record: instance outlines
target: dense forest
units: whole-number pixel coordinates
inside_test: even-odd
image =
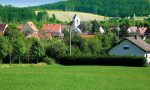
[[[91,13],[108,16],[115,17],[120,17],[133,16],[134,14],[137,16],[148,16],[150,11],[150,1],[148,0],[70,0],[66,1],[62,1],[55,3],[42,5],[38,6],[30,7],[20,8],[9,5],[4,6],[0,5],[0,22],[7,23],[14,23],[28,21],[32,21],[36,20],[37,16],[36,18],[35,10],[58,10],[69,11],[73,11],[86,12]]]
[[[150,14],[149,11],[150,13],[150,1],[148,0],[70,0],[66,1],[63,1],[51,4],[48,4],[35,7],[33,8],[43,9],[47,9],[51,10],[55,9],[67,11],[74,11],[85,12],[97,14],[101,15],[117,17],[121,17],[132,16],[135,14],[138,16],[146,16]]]
[[[10,5],[8,5],[4,6],[0,5],[0,12],[1,10],[0,15],[0,22],[8,23],[12,23],[10,22],[15,23],[20,22],[23,21],[21,22],[28,20],[34,20],[35,18],[35,12],[30,8],[20,8],[14,7]]]

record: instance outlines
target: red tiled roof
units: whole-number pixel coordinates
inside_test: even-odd
[[[18,27],[17,25],[17,29],[21,30],[23,27],[23,25],[19,25]]]
[[[94,35],[82,34],[81,37],[84,38],[94,38],[96,36]]]
[[[147,29],[148,28],[142,27],[140,28],[138,28],[138,33],[139,31],[140,35],[144,34]]]
[[[44,24],[42,28],[42,30],[45,30],[49,32],[60,32],[61,26],[61,24]]]
[[[5,30],[6,26],[6,24],[0,24],[0,32],[3,32]]]
[[[131,28],[130,26],[131,31],[133,32],[137,32],[138,28],[136,26],[132,26]]]

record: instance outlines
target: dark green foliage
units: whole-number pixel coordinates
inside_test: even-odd
[[[142,57],[138,57],[124,56],[123,57],[119,56],[95,56],[91,55],[93,56],[89,55],[76,55],[72,56],[67,56],[63,57],[59,60],[59,64],[66,65],[105,65],[120,66],[145,66],[146,64],[146,60],[147,62],[146,58]]]
[[[45,57],[42,62],[46,63],[50,65],[54,62],[54,59],[47,57]]]
[[[2,59],[6,56],[10,54],[11,50],[10,52],[11,49],[8,48],[10,48],[10,44],[7,38],[5,37],[0,37],[0,63],[2,63]]]
[[[92,33],[100,32],[99,31],[99,27],[100,27],[98,22],[95,20],[93,21],[92,22]]]
[[[41,41],[37,39],[34,39],[33,37],[30,49],[30,53],[31,57],[32,57],[30,62],[35,63],[41,62],[43,58],[45,55],[45,53],[43,45]]]
[[[23,55],[24,55],[27,49],[26,48],[25,40],[22,38],[18,38],[14,40],[13,39],[12,46],[14,48],[13,51],[13,55],[14,55],[18,58],[18,62],[21,63],[22,61],[20,60],[23,60],[19,58]]]
[[[53,39],[55,40],[51,40],[49,44],[46,48],[46,55],[53,58],[58,59],[61,57],[64,57],[62,56],[66,55],[67,49],[67,45],[66,47],[65,43],[61,42],[63,41],[57,40]]]
[[[0,17],[1,21],[5,23],[9,23],[12,22],[12,23],[16,22],[20,22],[28,20],[34,20],[35,18],[35,12],[30,8],[21,8],[13,7],[9,5],[5,6],[1,6],[0,9],[1,13],[0,11]]]
[[[45,11],[43,12],[38,12],[37,17],[36,16],[37,21],[44,21],[44,22],[48,21],[49,17],[47,12]]]
[[[5,31],[4,36],[5,36],[11,41],[12,41],[17,38],[21,38],[19,37],[24,38],[23,34],[18,30],[17,30],[15,26],[9,26]]]

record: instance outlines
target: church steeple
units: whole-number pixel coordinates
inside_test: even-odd
[[[75,13],[75,16],[73,18],[73,27],[77,28],[80,24],[80,20],[79,15],[78,17]]]

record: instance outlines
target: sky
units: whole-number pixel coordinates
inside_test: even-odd
[[[57,2],[61,0],[0,0],[0,4],[3,5],[12,5],[18,7],[22,7],[31,6],[40,5],[44,4]]]

